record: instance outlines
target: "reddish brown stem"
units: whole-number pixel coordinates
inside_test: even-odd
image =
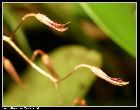
[[[41,56],[41,58],[43,62],[47,67],[51,73],[52,76],[58,79],[58,75],[55,70],[53,66],[49,57],[43,50],[38,49],[33,52],[33,56],[32,56],[31,60],[34,61],[37,55],[40,54]]]

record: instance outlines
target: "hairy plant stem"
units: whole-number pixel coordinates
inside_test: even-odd
[[[54,71],[52,71],[53,68],[48,67],[51,71],[51,74],[53,75],[51,75],[47,73],[39,67],[28,58],[16,45],[12,40],[13,37],[15,33],[23,23],[24,22],[26,18],[33,16],[35,17],[41,22],[51,27],[52,28],[57,29],[55,30],[60,31],[62,32],[68,29],[63,26],[71,22],[69,22],[65,24],[59,24],[54,22],[44,15],[39,13],[38,14],[32,13],[28,14],[26,14],[22,19],[16,28],[9,37],[3,35],[3,40],[12,46],[19,55],[29,64],[36,70],[41,73],[41,74],[45,76],[53,83],[55,88],[57,92],[58,102],[59,105],[62,105],[61,97],[60,95],[59,88],[59,84],[58,84],[60,81],[58,77],[54,77],[57,76],[57,75],[58,74],[54,75]]]

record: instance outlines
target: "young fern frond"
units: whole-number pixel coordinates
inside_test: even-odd
[[[48,78],[54,85],[57,91],[58,101],[61,106],[62,104],[62,100],[61,102],[60,94],[58,88],[58,76],[55,71],[50,61],[49,60],[47,55],[46,54],[42,54],[42,59],[45,64],[46,64],[52,75],[49,74],[43,70],[35,64],[20,50],[12,40],[12,38],[14,34],[18,29],[21,25],[27,18],[32,16],[37,18],[41,23],[43,23],[56,30],[62,32],[67,31],[65,30],[69,29],[64,26],[68,24],[71,22],[69,22],[65,24],[59,24],[54,22],[44,15],[39,13],[38,14],[32,13],[28,14],[26,14],[22,19],[18,26],[17,27],[11,35],[10,37],[4,36],[3,35],[3,40],[10,44],[16,51],[17,52],[19,53],[21,57],[35,69],[42,74]],[[16,77],[18,76],[13,75]],[[10,73],[12,72],[10,71],[9,71]],[[19,81],[18,82],[19,84]],[[21,85],[21,82],[20,83]]]
[[[100,78],[114,85],[121,86],[123,86],[129,84],[129,82],[126,82],[122,80],[119,78],[112,78],[110,77],[104,72],[99,68],[97,67],[85,64],[80,64],[76,66],[72,72],[64,77],[65,78],[63,78],[59,80],[64,80],[65,79],[74,73],[77,69],[82,67],[87,68],[89,68],[92,72],[93,73]]]
[[[60,78],[59,77],[54,68],[52,65],[51,61],[48,55],[43,51],[39,49],[38,49],[35,51],[34,52],[32,58],[30,59],[20,50],[12,40],[13,39],[4,35],[3,36],[3,40],[12,46],[19,55],[29,64],[36,70],[46,77],[54,84],[55,88],[56,88],[57,94],[59,105],[62,105],[62,103],[59,90],[59,82],[60,82],[65,79],[72,75],[78,68],[84,67],[90,69],[94,74],[100,78],[105,80],[110,83],[114,85],[121,86],[123,86],[129,84],[129,82],[126,82],[122,80],[119,78],[114,78],[110,77],[99,68],[94,66],[86,65],[88,64],[80,64],[75,67],[74,68],[71,73],[67,75],[63,78],[58,79]],[[31,13],[24,16],[19,24],[15,30],[12,35],[15,33],[23,22],[25,20],[29,17],[34,17],[42,23],[43,23],[56,30],[62,32],[67,31],[65,30],[69,29],[64,26],[68,24],[71,22],[65,23],[67,24],[62,24],[56,23],[54,22],[44,15],[39,13],[38,14],[32,13]],[[12,64],[4,57],[4,67],[8,70],[7,71],[11,74],[11,76],[15,78],[14,80],[18,82],[19,84],[23,86],[23,84],[16,72]],[[51,73],[52,74],[50,74],[46,72],[35,64],[35,63],[32,62],[39,53],[41,56],[42,61],[47,67]],[[85,100],[79,98],[75,100],[75,104],[81,103],[79,104],[83,105],[87,105],[86,104]],[[10,65],[11,70],[8,69],[9,67]],[[5,66],[8,63],[9,66]]]
[[[22,24],[28,17],[34,17],[42,23],[45,24],[50,27],[58,31],[63,32],[67,30],[68,28],[64,26],[66,25],[70,23],[71,22],[68,22],[64,24],[57,23],[53,21],[46,16],[42,14],[38,13],[39,14],[33,13],[28,13],[30,14],[26,14],[22,19],[19,24],[13,32],[10,37],[12,38],[14,34]]]

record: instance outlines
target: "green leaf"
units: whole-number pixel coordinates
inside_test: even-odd
[[[30,67],[24,72],[26,73],[22,78],[25,83],[29,85],[29,89],[24,89],[20,88],[17,84],[13,84],[10,88],[4,95],[3,102],[4,106],[57,106],[58,104],[56,91],[52,83],[42,75],[40,74],[35,70]],[[66,46],[55,50],[50,56],[51,59],[54,66],[60,77],[61,78],[62,78],[68,74],[73,70],[76,65],[83,63],[96,66],[101,67],[101,55],[97,52],[94,50],[90,50],[84,47],[78,46]],[[81,68],[81,69],[76,70],[76,72],[72,75],[66,79],[61,82],[60,83],[60,92],[62,99],[63,105],[67,105],[71,106],[74,100],[78,97],[85,97],[91,86],[95,81],[96,77],[90,70],[85,68]],[[43,63],[37,61],[36,64],[40,67],[47,71],[47,70],[43,64]]]
[[[81,6],[84,10],[89,16],[104,32],[117,44],[127,52],[134,57],[136,57],[136,21],[135,12],[136,4],[134,3],[80,3]]]

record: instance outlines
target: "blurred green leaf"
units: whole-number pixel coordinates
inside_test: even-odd
[[[4,106],[54,106],[58,105],[56,91],[52,83],[42,75],[30,67],[24,72],[26,73],[22,78],[25,83],[29,85],[30,88],[26,90],[21,88],[16,84],[12,85],[8,91],[4,94],[4,100],[3,102]],[[52,62],[56,70],[60,76],[61,79],[63,77],[72,71],[76,65],[83,63],[96,66],[101,67],[102,62],[101,55],[97,52],[94,50],[90,50],[84,47],[78,46],[66,46],[55,50],[50,56],[52,60]],[[60,82],[60,91],[63,103],[63,105],[72,105],[73,101],[78,97],[85,97],[91,86],[95,81],[96,77],[91,71],[85,68],[80,68],[82,69],[79,69],[72,75],[68,78]],[[47,71],[45,67],[42,63],[37,61],[36,63],[42,68]]]
[[[134,3],[80,3],[81,6],[84,10],[89,16],[104,32],[115,42],[126,51],[131,55],[134,57],[136,57],[136,27],[135,12],[136,4]]]

